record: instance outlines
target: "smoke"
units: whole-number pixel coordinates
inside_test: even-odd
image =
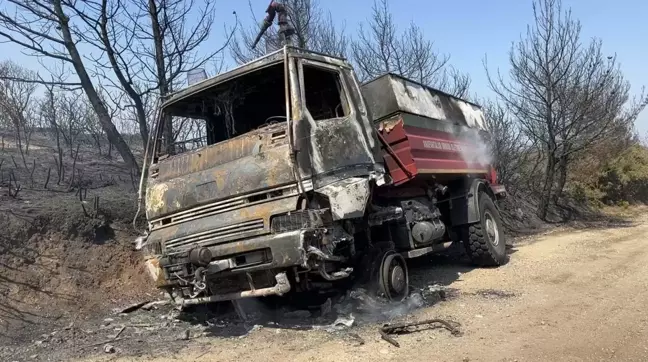
[[[414,290],[403,302],[391,302],[370,295],[363,288],[355,288],[348,292],[346,297],[340,303],[336,304],[334,308],[339,315],[354,315],[357,322],[362,324],[382,322],[406,316],[418,309],[433,305],[446,298],[445,288],[438,285],[432,285],[420,290]]]
[[[458,139],[465,143],[459,150],[463,160],[469,164],[473,164],[488,165],[492,164],[493,159],[490,144],[486,139],[486,133],[483,131],[476,128],[462,128],[457,135]]]

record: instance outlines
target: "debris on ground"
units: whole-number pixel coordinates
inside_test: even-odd
[[[112,338],[115,339],[119,338],[119,337],[126,328],[126,326],[122,326]]]
[[[103,349],[105,353],[112,354],[110,353],[115,353],[115,348],[114,346],[110,344],[106,344]]]
[[[126,314],[131,313],[137,310],[150,303],[152,302],[150,301],[142,301],[144,302],[140,302],[133,304],[129,305],[117,311],[116,314]]]
[[[189,329],[185,329],[187,330],[182,331],[179,335],[178,339],[183,340],[189,340],[191,337],[191,332]]]
[[[166,305],[170,303],[170,301],[168,300],[159,300],[157,301],[153,301],[145,304],[140,308],[143,310],[150,311],[148,310],[156,309],[160,306]]]
[[[397,334],[407,334],[424,330],[416,327],[425,326],[431,326],[435,324],[441,324],[440,328],[444,328],[451,332],[452,335],[457,336],[461,336],[461,331],[456,327],[447,321],[440,319],[430,319],[425,321],[404,323],[385,324],[379,330],[382,339],[399,348],[400,344],[390,335]],[[437,325],[431,328],[439,328]]]
[[[348,336],[352,337],[358,344],[358,346],[361,346],[365,344],[365,340],[362,337],[355,333],[348,333]]]
[[[338,331],[352,327],[355,321],[355,317],[351,314],[348,316],[341,316],[336,319],[333,323],[327,326],[324,326],[324,330],[328,332],[333,332]]]
[[[503,299],[515,297],[516,295],[517,294],[501,290],[489,289],[483,289],[476,292],[475,295],[478,295],[484,298],[493,299]]]

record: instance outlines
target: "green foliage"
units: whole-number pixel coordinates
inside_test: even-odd
[[[574,182],[569,185],[567,192],[575,201],[583,204],[587,204],[591,206],[599,208],[604,205],[602,199],[607,195],[603,192],[594,185],[582,182]]]
[[[640,145],[633,145],[605,165],[599,178],[598,189],[604,193],[603,201],[607,203],[613,203],[617,204],[625,202],[630,203],[648,203],[648,148]]]
[[[630,205],[630,203],[629,202],[625,200],[622,200],[617,202],[617,206],[622,207],[624,209],[628,209]]]

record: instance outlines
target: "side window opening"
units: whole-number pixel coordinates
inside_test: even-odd
[[[319,67],[309,65],[305,64],[303,68],[306,107],[314,120],[323,120],[348,116],[348,106],[344,95],[340,76],[338,72]]]
[[[249,73],[209,88],[169,106],[165,113],[172,118],[173,132],[172,147],[168,148],[163,144],[159,149],[159,154],[179,154],[228,140],[272,124],[285,123],[286,113],[284,67],[282,62]]]

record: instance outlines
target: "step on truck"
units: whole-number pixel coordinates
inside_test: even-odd
[[[448,249],[454,243],[461,243],[476,266],[498,266],[507,262],[504,232],[496,201],[506,196],[505,186],[499,185],[488,153],[484,114],[479,106],[391,73],[361,84],[347,60],[294,47],[287,43],[283,48],[230,71],[189,86],[165,99],[148,147],[140,192],[145,202],[147,230],[136,244],[157,287],[168,291],[181,306],[275,295],[283,296],[357,283],[390,300],[403,300],[409,292],[407,260]]]

